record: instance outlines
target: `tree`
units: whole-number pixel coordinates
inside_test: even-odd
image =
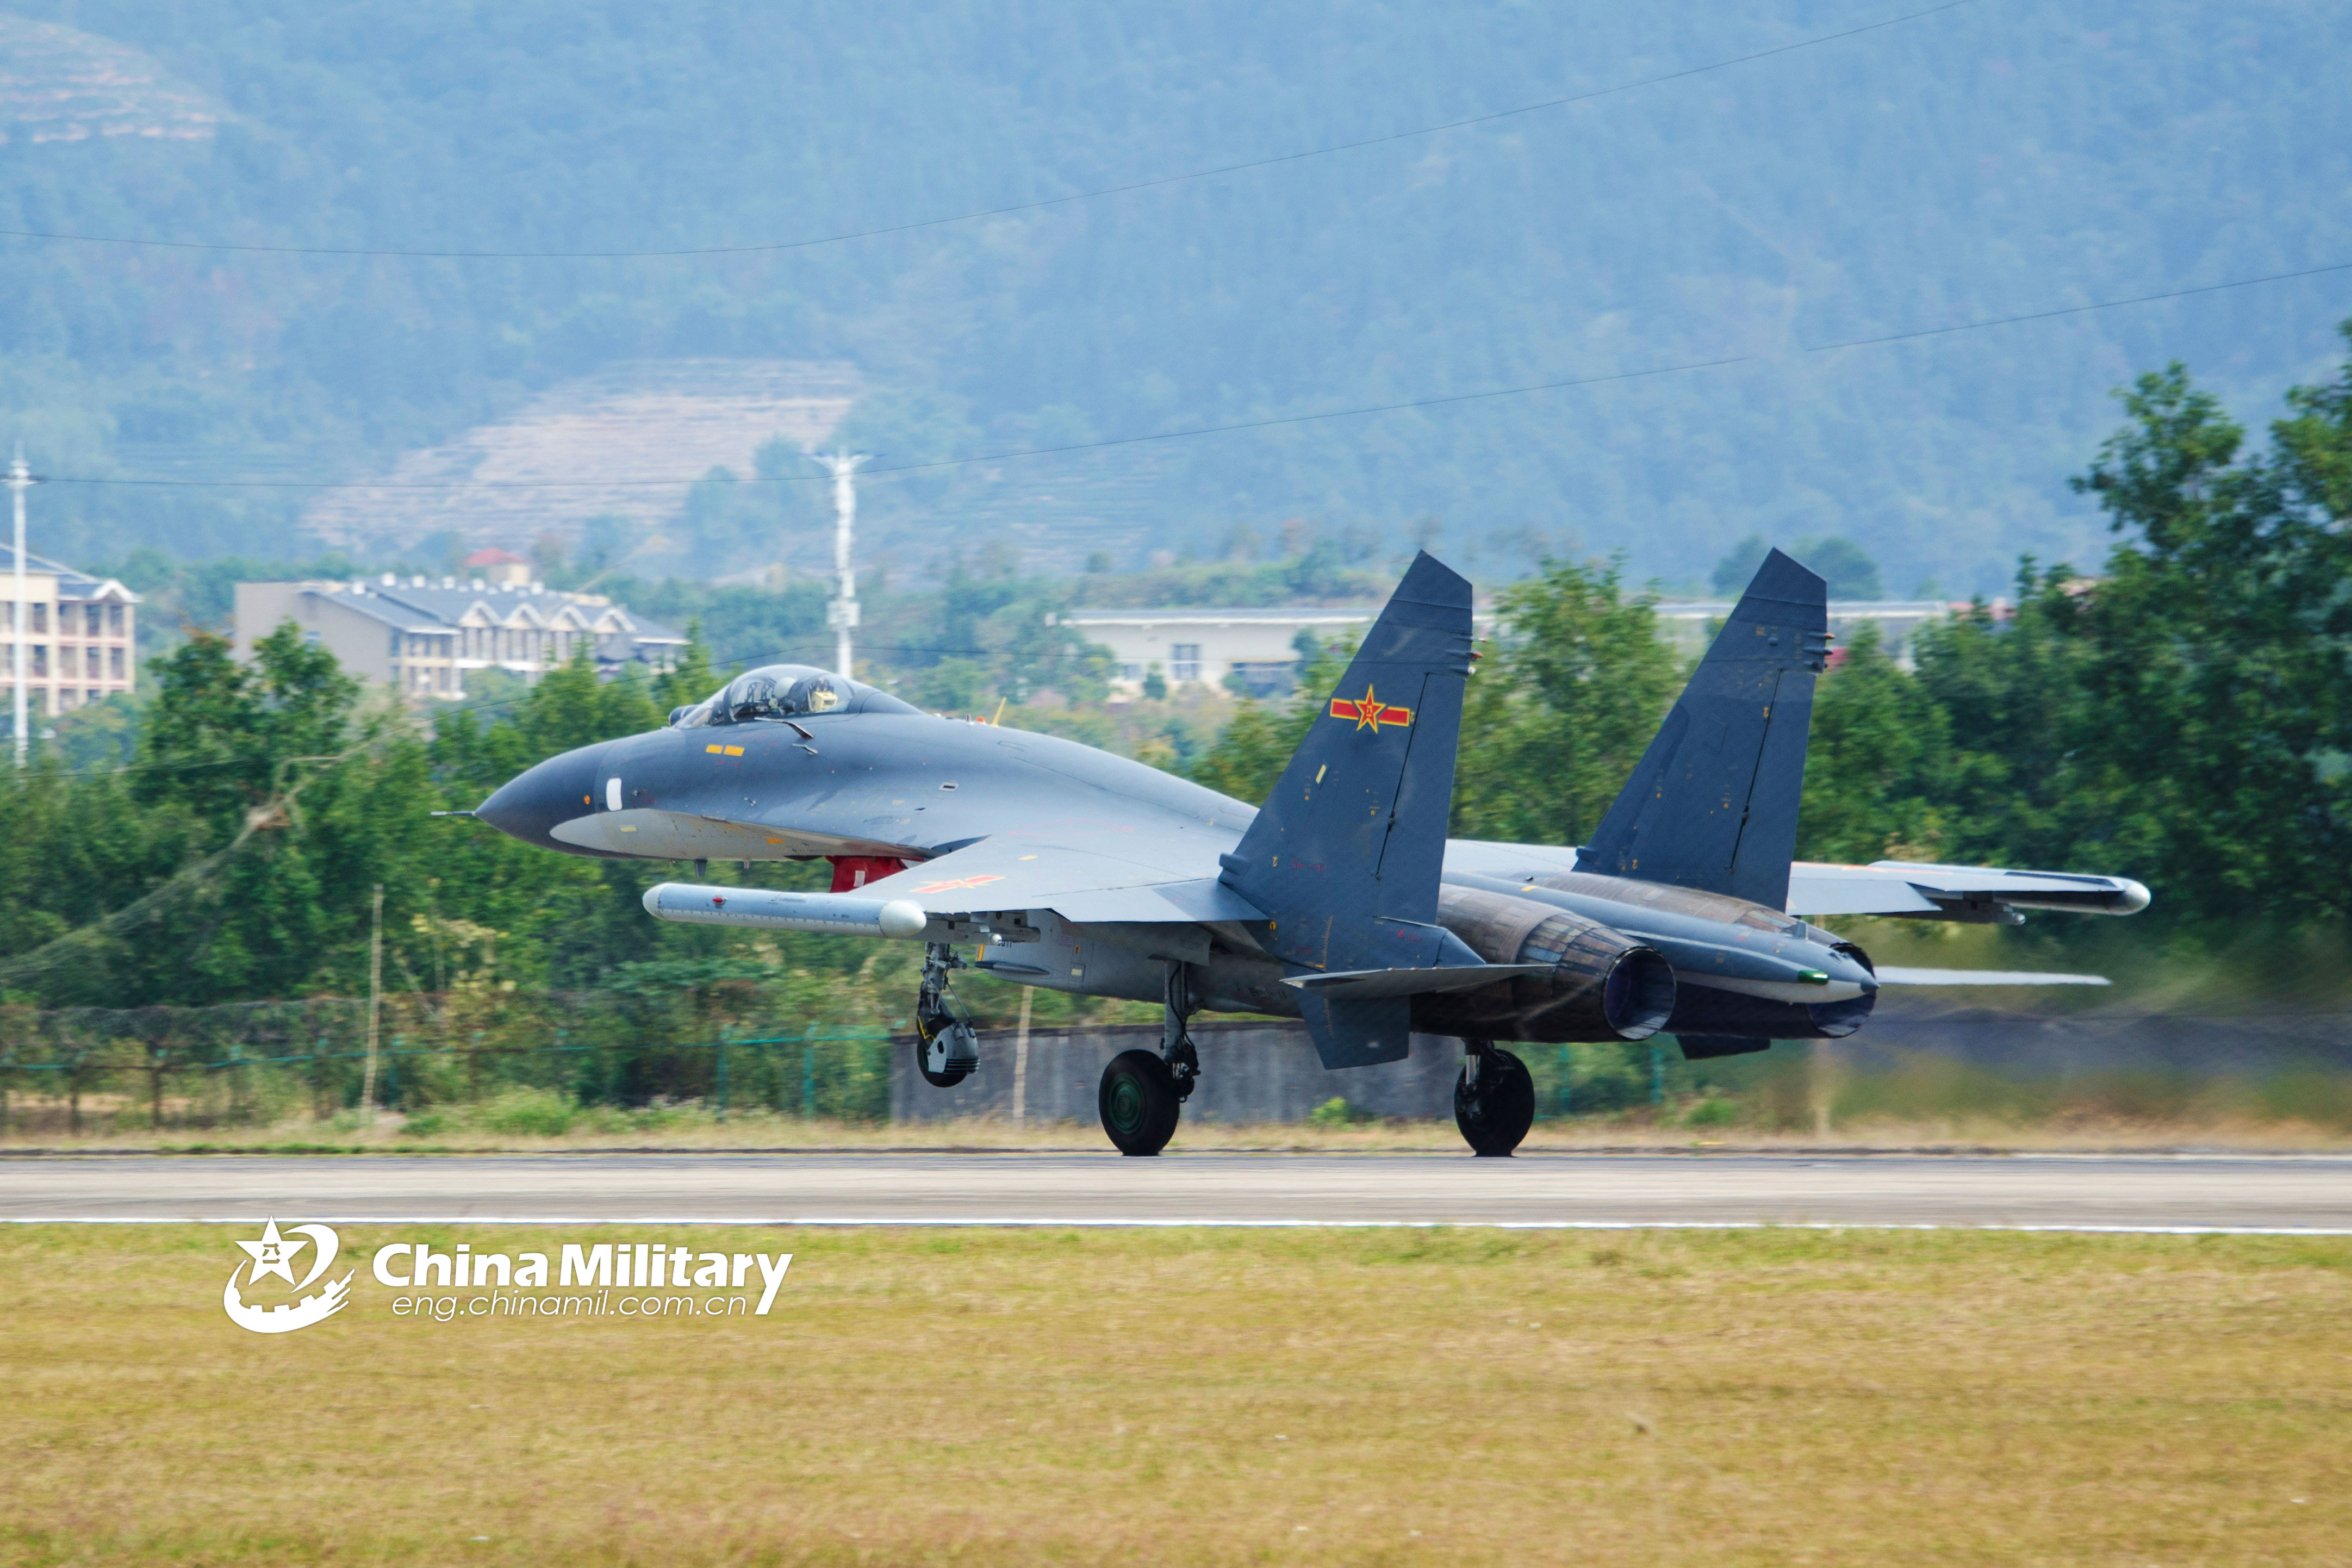
[[[1734,597],[1743,590],[1768,556],[1771,548],[1770,542],[1759,534],[1749,534],[1717,562],[1712,572],[1710,581],[1717,595],[1726,598]]]
[[[1884,594],[1877,563],[1853,540],[1839,535],[1800,538],[1788,551],[1798,561],[1824,578],[1832,599],[1877,599]],[[1764,536],[1751,533],[1717,562],[1711,575],[1712,585],[1719,595],[1729,599],[1742,592],[1768,555],[1772,544]]]
[[[290,621],[257,641],[250,664],[236,660],[228,637],[199,628],[161,665],[157,693],[139,746],[136,794],[145,803],[170,797],[197,812],[218,829],[234,833],[244,811],[263,803],[286,784],[285,770],[299,761],[320,762],[342,752],[353,733],[360,688],[324,649],[307,645]]]
[[[1878,565],[1862,547],[1851,539],[1834,535],[1800,540],[1792,550],[1796,558],[1824,579],[1831,599],[1875,600],[1884,596]]]
[[[2352,633],[2352,603],[2346,598],[2347,472],[2352,472],[2352,364],[2331,385],[2289,392],[2290,418],[2273,425],[2271,452],[2241,458],[2244,431],[2176,364],[2140,378],[2123,399],[2131,419],[2074,486],[2097,497],[2119,536],[2103,579],[2063,623],[2088,644],[2082,675],[2092,721],[2077,738],[2110,788],[2132,787],[2135,821],[2181,893],[2203,917],[2292,921],[2338,915],[2347,907],[2346,795],[2347,635]]]
[[[1502,632],[1471,682],[1465,712],[1464,754],[1479,759],[1475,768],[1457,769],[1453,828],[1460,835],[1568,845],[1578,843],[1596,826],[1653,737],[1682,681],[1679,659],[1659,637],[1651,597],[1624,595],[1619,565],[1545,559],[1536,575],[1504,589],[1494,602]]]
[[[1861,863],[1882,858],[1941,858],[1946,833],[1943,805],[1950,769],[1950,721],[1941,704],[1884,650],[1875,625],[1864,624],[1834,668],[1817,683],[1800,822],[1800,857]]]

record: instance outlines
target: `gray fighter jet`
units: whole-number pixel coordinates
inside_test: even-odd
[[[946,1089],[975,1068],[981,1043],[946,984],[960,966],[1049,989],[1161,1003],[1162,1048],[1124,1052],[1104,1072],[1098,1101],[1106,1133],[1127,1154],[1155,1154],[1168,1142],[1202,1065],[1185,1028],[1195,1011],[1237,1011],[1301,1017],[1328,1069],[1402,1058],[1413,1032],[1461,1040],[1456,1122],[1477,1154],[1507,1155],[1530,1127],[1535,1096],[1525,1065],[1496,1043],[1639,1040],[1664,1031],[1690,1058],[1762,1050],[1774,1039],[1845,1037],[1869,1017],[1882,979],[1861,949],[1801,917],[1862,914],[2016,923],[2024,909],[2127,915],[2148,904],[2147,889],[2124,878],[1888,862],[1864,867],[1791,863],[1813,689],[1830,644],[1822,579],[1776,551],[1762,566],[1590,844],[1575,848],[1446,838],[1465,684],[1474,670],[1471,584],[1426,553],[1416,558],[1266,802],[1255,806],[1069,740],[932,715],[841,675],[789,664],[751,670],[654,732],[582,748],[541,763],[492,795],[476,815],[513,837],[570,854],[695,862],[827,858],[835,871],[826,894],[664,882],[644,899],[660,920],[860,934],[926,944],[915,1018],[921,1075]]]

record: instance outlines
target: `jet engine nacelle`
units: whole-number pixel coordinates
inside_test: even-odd
[[[1737,982],[1705,984],[1693,981],[1680,986],[1668,1029],[1681,1038],[1686,1057],[1710,1054],[1697,1040],[1716,1037],[1779,1040],[1842,1038],[1858,1031],[1874,1009],[1875,987],[1839,1000],[1806,1003],[1751,994],[1729,987]],[[1874,973],[1868,956],[1860,947],[1793,920],[1790,925],[1802,927],[1807,939]]]
[[[1677,989],[1672,966],[1654,948],[1590,919],[1544,904],[1494,892],[1452,886],[1441,888],[1436,921],[1490,964],[1549,963],[1549,974],[1517,978],[1475,991],[1425,994],[1415,999],[1412,1025],[1417,1030],[1462,1037],[1546,1043],[1643,1039],[1662,1029],[1676,1008]]]

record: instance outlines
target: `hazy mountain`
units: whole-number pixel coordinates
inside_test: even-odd
[[[2352,300],[2352,273],[1882,346],[1810,353],[1811,346],[2352,260],[2351,9],[2312,4],[1979,0],[1919,19],[1683,79],[1319,158],[834,245],[671,260],[466,260],[241,254],[0,239],[0,399],[38,467],[64,476],[376,479],[435,472],[590,386],[644,409],[626,367],[709,358],[834,367],[859,393],[837,435],[908,464],[1733,359],[1717,369],[1102,451],[929,469],[868,486],[874,546],[896,565],[932,550],[1221,551],[1237,525],[1265,539],[1300,515],[1399,546],[1440,517],[1439,547],[1482,576],[1513,569],[1548,541],[1627,551],[1635,572],[1695,585],[1744,537],[1852,536],[1878,559],[1888,592],[1999,587],[2018,551],[2093,559],[2097,521],[2063,485],[2115,421],[2107,388],[2178,356],[2259,419],[2288,380],[2321,374]],[[520,251],[751,246],[883,228],[1342,142],[1632,82],[1902,15],[1901,5],[1237,4],[1138,8],[821,0],[783,9],[649,0],[79,0],[0,17],[0,227],[282,246]],[[309,491],[53,488],[37,498],[47,550],[93,556],[147,542],[187,553],[301,548],[303,515],[343,537],[426,537],[448,526],[446,502],[386,492],[374,527]],[[800,556],[823,521],[823,486],[781,446],[736,472],[750,483],[642,531],[709,534],[699,567]],[[543,521],[507,502],[499,528]]]

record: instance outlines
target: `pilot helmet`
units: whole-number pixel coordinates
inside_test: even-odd
[[[768,716],[779,710],[782,695],[778,680],[763,672],[754,671],[740,678],[727,689],[723,706],[729,716],[739,721]]]

